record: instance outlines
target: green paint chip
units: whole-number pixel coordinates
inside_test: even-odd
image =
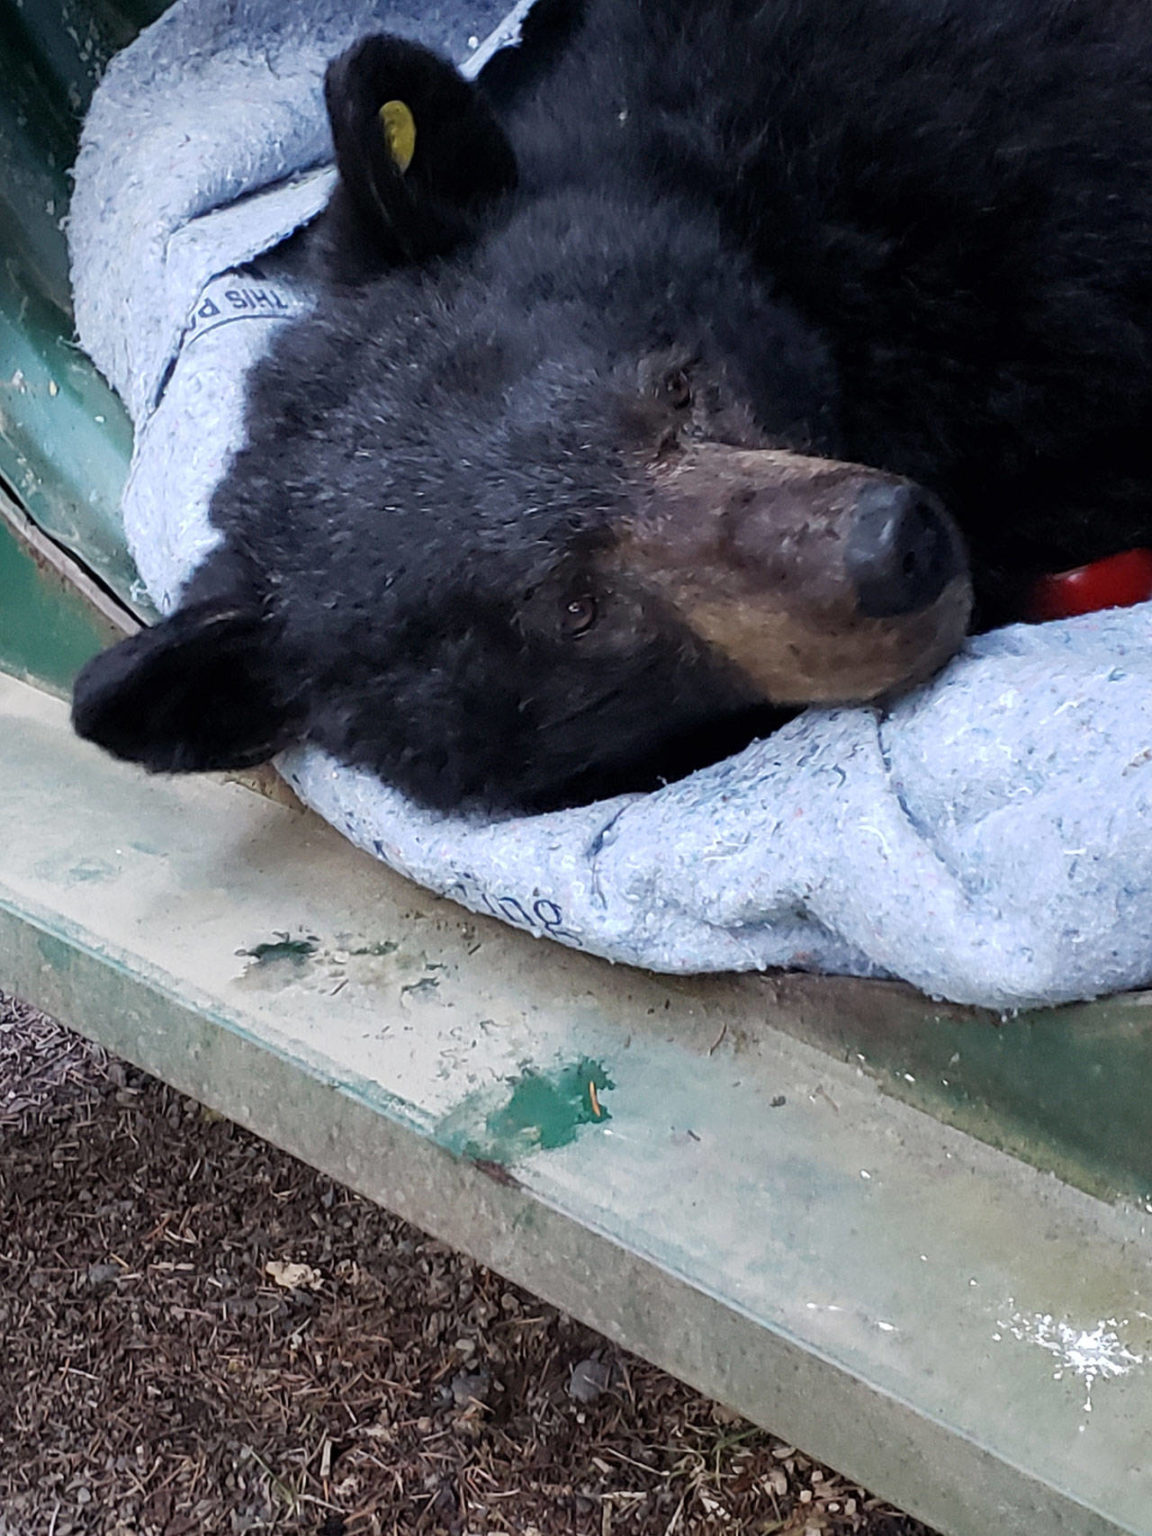
[[[553,1079],[529,1071],[514,1083],[509,1104],[488,1116],[487,1127],[490,1135],[500,1139],[528,1135],[540,1146],[549,1149],[565,1145],[574,1140],[579,1126],[609,1119],[609,1114],[599,1096],[601,1091],[613,1086],[602,1067],[590,1061],[582,1061]]]
[[[438,1139],[451,1150],[471,1160],[510,1164],[538,1149],[553,1150],[574,1142],[582,1126],[606,1123],[611,1117],[602,1095],[615,1086],[601,1063],[585,1059],[549,1074],[530,1069],[504,1084],[497,1094],[487,1089],[466,1099],[440,1124]]]

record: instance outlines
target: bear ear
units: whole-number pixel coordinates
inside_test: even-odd
[[[478,84],[486,99],[501,110],[513,109],[543,82],[559,60],[585,19],[587,0],[535,0],[519,23],[519,38],[498,48],[478,74]]]
[[[262,762],[297,739],[293,711],[284,699],[284,684],[277,681],[274,648],[269,623],[258,606],[213,599],[193,604],[93,658],[80,673],[74,689],[72,720],[77,733],[117,756],[156,771],[185,772],[242,768]]]
[[[394,264],[419,262],[446,253],[475,233],[488,206],[516,185],[516,166],[512,148],[481,94],[448,61],[420,46],[386,34],[366,37],[328,66],[325,93],[340,180],[329,209],[328,256],[336,280],[357,281]]]

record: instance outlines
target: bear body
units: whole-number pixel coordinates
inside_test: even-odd
[[[520,48],[498,56],[473,86],[428,52],[391,38],[368,39],[331,67],[326,90],[342,181],[319,235],[321,290],[314,314],[287,330],[252,378],[247,438],[212,503],[224,543],[193,577],[173,617],[94,661],[78,683],[74,718],[81,733],[155,769],[203,769],[250,763],[306,739],[433,806],[544,809],[659,782],[721,755],[807,702],[873,700],[927,677],[960,643],[974,587],[978,623],[1012,618],[1035,577],[1152,541],[1152,20],[1136,0],[630,0],[540,0]]]

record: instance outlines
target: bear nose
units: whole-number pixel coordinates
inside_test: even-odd
[[[846,544],[845,561],[849,577],[856,587],[859,612],[870,618],[884,618],[922,611],[935,601],[949,582],[964,572],[966,563],[963,549],[953,523],[933,497],[915,485],[898,482],[872,482],[858,493]]]

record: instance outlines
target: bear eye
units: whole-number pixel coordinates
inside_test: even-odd
[[[684,410],[692,404],[692,387],[687,373],[682,367],[669,372],[663,380],[663,391],[665,400],[676,410]]]
[[[564,633],[569,637],[581,635],[591,628],[597,617],[597,605],[595,599],[589,594],[581,594],[567,600],[562,609],[561,620]]]

